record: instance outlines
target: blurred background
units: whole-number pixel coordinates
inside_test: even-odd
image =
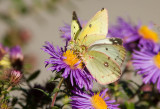
[[[19,44],[19,45],[23,46],[23,52],[27,58],[26,63],[32,63],[29,70],[33,71],[37,69],[40,69],[42,73],[40,75],[37,79],[32,82],[35,83],[42,83],[46,81],[53,74],[45,68],[44,60],[49,58],[48,54],[44,53],[41,49],[45,41],[51,42],[55,45],[61,46],[65,45],[62,38],[60,38],[60,33],[59,28],[65,25],[63,23],[71,24],[72,12],[76,11],[80,19],[84,20],[88,20],[98,11],[103,7],[108,9],[109,17],[109,25],[115,24],[117,17],[121,16],[126,19],[130,20],[134,23],[142,22],[142,24],[148,25],[151,21],[154,25],[155,31],[160,35],[160,13],[159,15],[160,5],[159,7],[160,1],[158,0],[129,0],[121,0],[117,1],[113,0],[0,0],[0,40],[4,39],[4,44],[6,43],[10,44],[10,46]],[[13,38],[11,42],[7,42],[9,38]]]

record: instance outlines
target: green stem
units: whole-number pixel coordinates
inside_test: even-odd
[[[12,86],[10,86],[9,88],[8,86],[7,92],[9,92],[12,88]],[[4,97],[4,96],[3,94],[0,98],[1,101]]]
[[[56,92],[52,100],[52,102],[51,107],[55,107],[54,106],[56,99],[57,96],[59,91],[57,92]],[[57,87],[59,90],[63,82],[64,78],[61,78],[61,79]]]

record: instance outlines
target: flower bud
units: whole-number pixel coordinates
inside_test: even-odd
[[[10,49],[10,59],[13,67],[20,70],[22,68],[24,56],[23,55],[20,47],[18,46],[16,46]]]
[[[10,55],[11,61],[14,61],[19,60],[23,61],[24,56],[23,55],[20,47],[18,46],[16,46],[10,49]]]
[[[16,70],[12,70],[10,73],[10,83],[14,85],[17,85],[20,81],[22,77],[22,76],[21,72]]]

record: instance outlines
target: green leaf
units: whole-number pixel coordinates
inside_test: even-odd
[[[135,107],[134,103],[129,103],[125,102],[126,108],[129,109],[135,109]]]
[[[27,82],[31,81],[38,77],[39,73],[40,75],[40,70],[35,71],[32,75],[31,74],[27,80]]]
[[[42,92],[47,96],[49,96],[49,93],[48,93],[43,90],[38,88],[33,88],[36,89]]]
[[[58,88],[54,88],[53,93],[52,91],[52,95],[59,91],[59,89]]]
[[[55,77],[51,77],[51,79],[47,82],[53,82],[55,79]]]
[[[61,98],[65,99],[66,97],[66,95],[64,94],[60,95],[59,94],[56,98],[57,101],[63,99]]]
[[[59,109],[59,107],[55,106],[50,109]]]

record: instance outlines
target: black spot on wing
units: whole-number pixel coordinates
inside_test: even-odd
[[[111,41],[113,45],[122,45],[122,40],[118,38],[110,38],[109,40]]]
[[[92,26],[92,24],[89,24],[90,29]]]
[[[104,66],[107,67],[109,66],[108,62],[104,62]]]

